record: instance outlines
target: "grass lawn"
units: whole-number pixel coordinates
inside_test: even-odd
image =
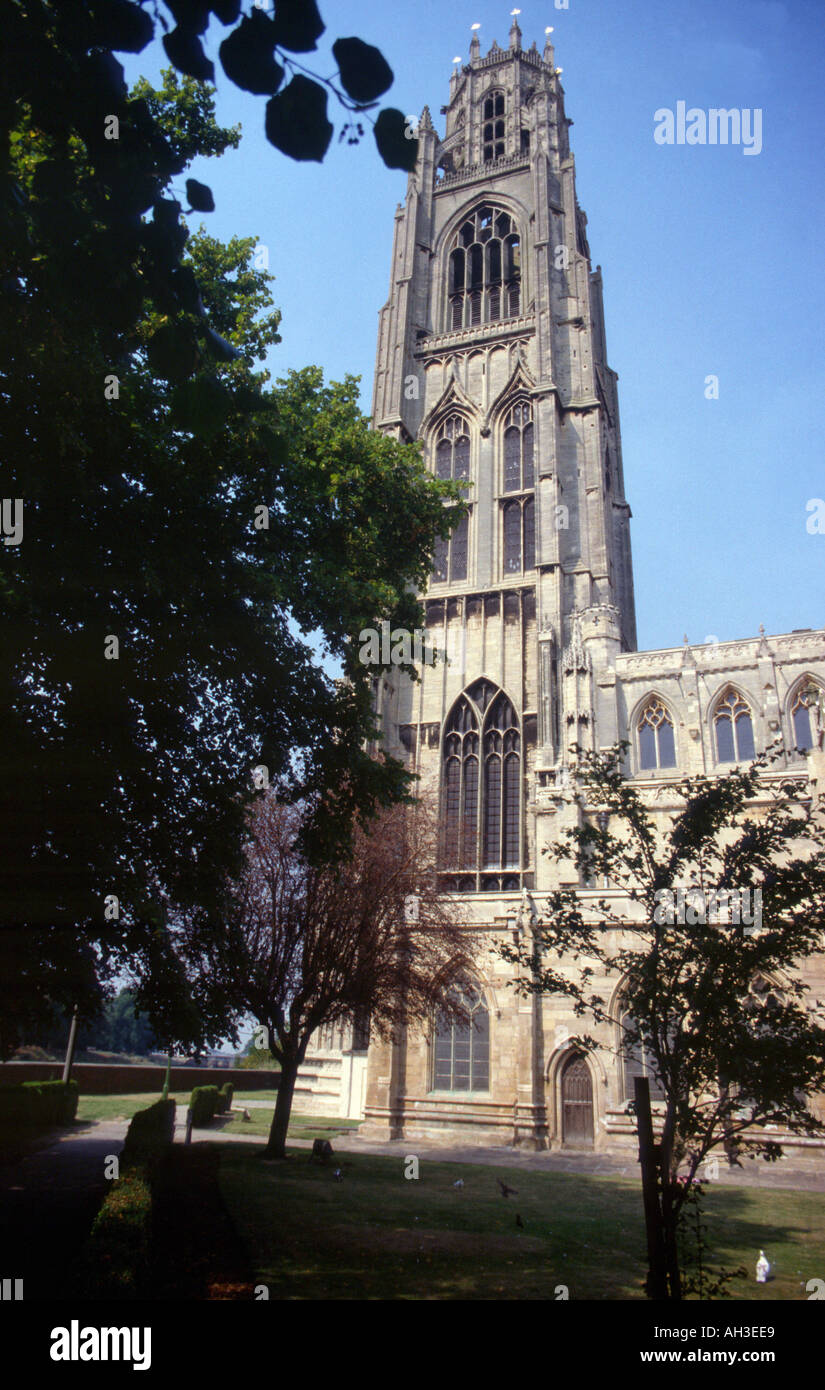
[[[295,1151],[287,1162],[262,1165],[253,1146],[221,1146],[220,1184],[224,1200],[254,1268],[256,1282],[268,1284],[271,1299],[555,1299],[557,1286],[566,1285],[570,1299],[640,1299],[647,1265],[640,1185],[621,1178],[519,1171],[510,1168],[422,1161],[419,1180],[405,1180],[403,1158],[342,1154],[343,1181],[335,1182],[332,1168],[311,1161],[307,1151]],[[825,1203],[821,1194],[759,1189],[721,1189],[707,1193],[709,1265],[747,1266],[749,1279],[733,1283],[735,1299],[807,1299],[804,1284],[825,1270]],[[755,1284],[753,1269],[760,1248],[766,1249],[776,1276],[764,1286]],[[499,1176],[519,1193],[504,1200],[495,1185]],[[466,1183],[461,1191],[451,1185],[460,1176]],[[525,1229],[515,1226],[519,1213]]]
[[[161,1098],[161,1093],[153,1094],[101,1095],[81,1095],[79,1099],[76,1120],[80,1122],[88,1122],[96,1120],[130,1119],[139,1110],[145,1109]],[[183,1096],[170,1093],[170,1098],[177,1099],[179,1104],[187,1105],[190,1093],[188,1090]]]
[[[77,1121],[83,1123],[99,1120],[131,1119],[135,1112],[146,1108],[160,1098],[160,1094],[82,1095],[78,1102]],[[295,1139],[333,1138],[337,1134],[358,1128],[360,1121],[327,1117],[305,1116],[292,1113],[288,1134]],[[196,1136],[205,1137],[209,1133],[243,1133],[266,1137],[271,1126],[273,1109],[256,1109],[250,1111],[250,1121],[246,1122],[237,1117],[223,1124],[219,1118],[212,1130],[194,1130]],[[233,1098],[233,1108],[242,1108],[245,1100],[273,1098],[270,1093],[245,1092]],[[191,1092],[171,1096],[185,1111]]]

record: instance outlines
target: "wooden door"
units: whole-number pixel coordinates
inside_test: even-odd
[[[592,1081],[589,1067],[585,1058],[580,1055],[574,1055],[565,1064],[562,1076],[562,1125],[563,1143],[592,1149],[594,1135]]]

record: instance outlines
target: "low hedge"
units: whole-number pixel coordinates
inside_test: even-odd
[[[219,1095],[218,1086],[207,1086],[195,1087],[191,1093],[190,1102],[193,1128],[205,1128],[214,1117],[218,1109]]]
[[[227,1082],[221,1087],[219,1092],[217,1114],[227,1114],[231,1110],[234,1093],[234,1088],[232,1083]]]
[[[132,1299],[147,1296],[150,1280],[152,1208],[152,1194],[148,1170],[140,1165],[128,1169],[116,1182],[104,1200],[93,1224],[77,1268],[80,1297],[88,1299]]]
[[[17,1086],[0,1087],[0,1124],[59,1126],[72,1124],[75,1118],[79,1097],[78,1083],[73,1080],[67,1081],[25,1082]]]
[[[120,1159],[120,1176],[102,1203],[80,1257],[77,1271],[82,1297],[89,1299],[135,1299],[149,1296],[153,1210],[153,1183],[156,1179],[160,1161],[173,1142],[176,1104],[172,1099],[160,1099],[132,1117]]]
[[[173,1141],[176,1108],[174,1099],[160,1099],[144,1110],[137,1111],[130,1122],[121,1156],[121,1163],[128,1165],[146,1163],[159,1158]]]

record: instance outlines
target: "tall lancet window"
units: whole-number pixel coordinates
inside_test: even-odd
[[[528,403],[520,402],[513,406],[506,418],[503,440],[504,446],[504,467],[503,490],[510,493],[534,488],[534,432],[531,407]]]
[[[435,473],[440,478],[458,481],[468,481],[470,477],[470,439],[467,422],[458,414],[453,414],[443,421],[437,433],[435,447]],[[448,539],[438,539],[435,544],[433,567],[433,582],[465,582],[468,575],[469,519],[468,514],[461,521]]]
[[[535,509],[534,500],[531,496],[526,498],[507,503],[503,508],[503,566],[505,575],[519,574],[535,568]]]
[[[477,864],[479,766],[479,737],[477,717],[468,700],[462,696],[454,707],[445,730],[444,749],[444,777],[442,862],[444,868],[463,869],[475,869]]]
[[[509,214],[491,205],[484,205],[474,210],[453,237],[448,262],[448,303],[446,327],[448,331],[477,326],[516,316],[521,312],[521,246],[517,227]]]
[[[483,854],[485,868],[520,867],[520,738],[517,720],[511,702],[501,694],[492,705],[486,717],[484,731],[484,763]]]
[[[531,405],[526,402],[517,402],[510,410],[504,420],[503,436],[502,493],[505,499],[501,506],[502,528],[502,568],[505,576],[516,574],[535,568],[535,506],[532,491],[534,487],[534,430]],[[511,494],[529,494],[515,497]]]

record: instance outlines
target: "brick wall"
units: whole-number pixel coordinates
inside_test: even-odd
[[[121,1065],[77,1063],[72,1067],[72,1077],[77,1080],[81,1094],[118,1094],[133,1093],[160,1094],[166,1074],[166,1067],[151,1065]],[[277,1089],[280,1073],[267,1070],[185,1066],[172,1066],[170,1088],[173,1093],[189,1092],[196,1085],[222,1085],[230,1081],[236,1090]],[[0,1085],[20,1084],[25,1081],[61,1079],[63,1067],[61,1062],[0,1062]]]

